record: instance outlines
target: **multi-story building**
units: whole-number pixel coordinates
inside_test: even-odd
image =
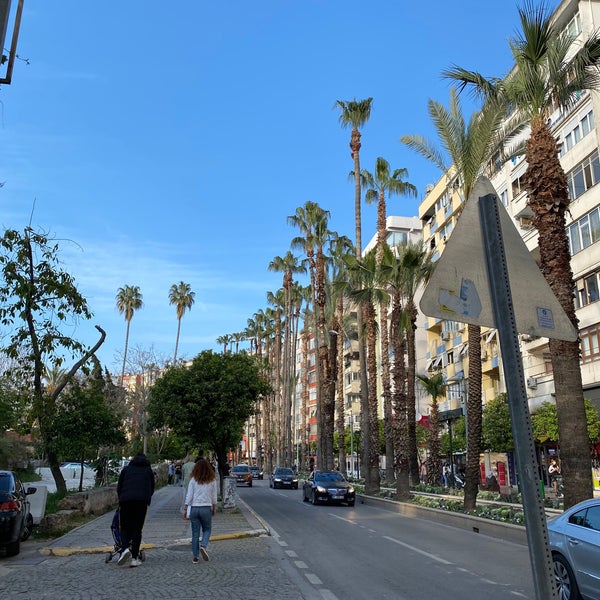
[[[595,122],[600,110],[600,97],[597,92],[585,92],[580,95],[569,111],[554,110],[547,118],[559,145],[561,163],[567,176],[571,203],[567,225],[572,260],[571,264],[576,283],[576,303],[581,342],[581,368],[585,398],[589,398],[600,408],[600,190],[597,184],[600,180],[600,138]],[[427,322],[428,341],[427,356],[429,370],[443,368],[448,382],[448,407],[453,409],[456,397],[466,394],[467,381],[466,328],[461,324],[428,317]],[[532,213],[521,181],[527,166],[523,156],[505,162],[498,156],[487,165],[486,173],[532,255],[537,255],[538,235],[531,222]],[[453,173],[449,170],[435,185],[427,186],[427,194],[419,209],[419,216],[423,222],[424,239],[439,257],[453,229],[464,201]],[[553,398],[554,386],[547,339],[521,335],[520,339],[530,408],[534,409],[542,403]],[[595,24],[600,23],[600,1],[564,0],[553,14],[553,21],[577,44],[597,28]],[[496,333],[494,329],[482,330],[483,397],[485,402],[505,390]]]

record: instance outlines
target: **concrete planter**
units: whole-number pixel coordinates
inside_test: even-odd
[[[392,500],[357,494],[357,500],[361,503],[392,511],[405,516],[424,519],[448,525],[470,531],[476,534],[481,534],[520,544],[527,545],[526,527],[464,514],[421,506],[409,503],[399,502]]]

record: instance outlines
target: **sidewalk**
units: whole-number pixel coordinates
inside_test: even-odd
[[[184,488],[176,486],[166,486],[156,491],[149,506],[143,531],[142,549],[146,550],[188,543],[191,554],[191,527],[190,522],[182,519],[180,510],[183,503]],[[50,542],[42,551],[44,555],[63,556],[79,553],[107,553],[113,550],[114,544],[111,527],[114,512],[112,511]],[[269,535],[266,527],[244,502],[238,498],[237,504],[239,508],[224,512],[219,511],[213,518],[212,523],[211,542],[252,536]]]
[[[144,563],[138,568],[119,567],[115,558],[108,563],[104,562],[114,547],[111,529],[112,511],[50,542],[23,542],[21,555],[0,560],[0,588],[9,592],[8,597],[26,600],[54,599],[59,600],[111,600],[122,594],[145,600],[172,599],[183,600],[195,598],[260,600],[275,595],[280,600],[306,600],[319,597],[288,567],[282,551],[265,526],[249,507],[238,498],[238,508],[215,514],[208,551],[211,560],[192,564],[190,523],[182,519],[180,511],[183,497],[183,487],[167,486],[156,491],[149,509],[143,532]]]

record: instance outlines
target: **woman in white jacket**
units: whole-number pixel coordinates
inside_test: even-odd
[[[207,460],[199,459],[195,464],[187,490],[183,512],[183,518],[191,520],[192,532],[192,539],[193,563],[198,564],[200,554],[205,561],[209,560],[207,548],[211,532],[212,516],[216,514],[217,496],[217,484],[215,471]],[[202,540],[199,545],[200,531],[202,529]]]

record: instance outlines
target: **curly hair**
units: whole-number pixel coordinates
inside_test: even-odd
[[[216,479],[216,475],[215,471],[210,463],[205,459],[198,459],[192,471],[191,476],[197,483],[202,484],[210,483],[212,481]]]

